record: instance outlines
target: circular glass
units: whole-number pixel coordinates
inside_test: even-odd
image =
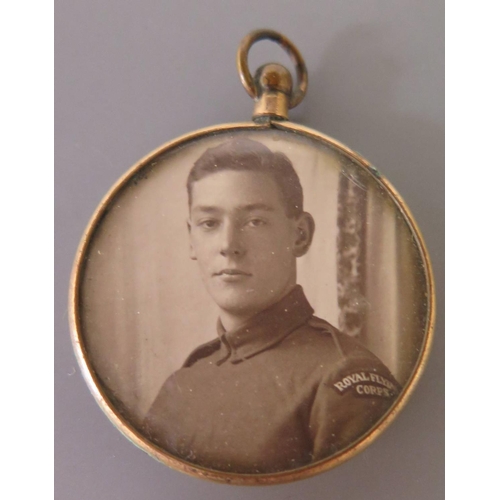
[[[159,148],[137,164],[117,182],[99,206],[84,235],[73,270],[70,303],[70,318],[75,351],[90,389],[109,418],[132,441],[154,457],[175,468],[208,479],[239,484],[272,484],[306,477],[343,462],[366,446],[389,424],[406,401],[419,376],[429,351],[434,319],[434,295],[431,268],[421,236],[406,206],[387,180],[363,158],[337,142],[308,129],[288,123],[227,125],[196,132]]]

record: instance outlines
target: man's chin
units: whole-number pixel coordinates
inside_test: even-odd
[[[260,297],[255,292],[249,291],[242,297],[242,293],[224,293],[212,294],[212,297],[220,309],[221,309],[230,314],[240,316],[246,316],[255,314],[266,307],[262,305],[262,297]]]

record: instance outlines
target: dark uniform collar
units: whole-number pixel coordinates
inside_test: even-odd
[[[275,304],[256,315],[240,328],[226,332],[219,318],[217,325],[217,329],[221,342],[221,346],[223,354],[218,363],[219,365],[228,360],[234,363],[240,362],[272,347],[305,322],[313,315],[314,311],[308,302],[300,285],[296,285],[289,294]]]

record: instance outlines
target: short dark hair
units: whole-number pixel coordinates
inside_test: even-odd
[[[207,149],[194,164],[188,176],[187,183],[188,198],[190,208],[192,203],[192,187],[193,183],[211,174],[226,170],[235,171],[254,171],[268,174],[273,177],[281,191],[286,215],[294,218],[303,213],[303,192],[299,178],[287,156],[280,152],[273,152],[266,146],[256,141],[245,138],[236,138],[212,148]]]

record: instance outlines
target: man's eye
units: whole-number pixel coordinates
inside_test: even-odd
[[[257,218],[252,218],[254,219],[250,219],[247,223],[250,227],[257,227],[265,225],[266,223],[263,219]]]
[[[218,223],[218,221],[217,220],[209,219],[207,220],[203,220],[198,223],[198,225],[204,229],[213,229],[217,227]]]

